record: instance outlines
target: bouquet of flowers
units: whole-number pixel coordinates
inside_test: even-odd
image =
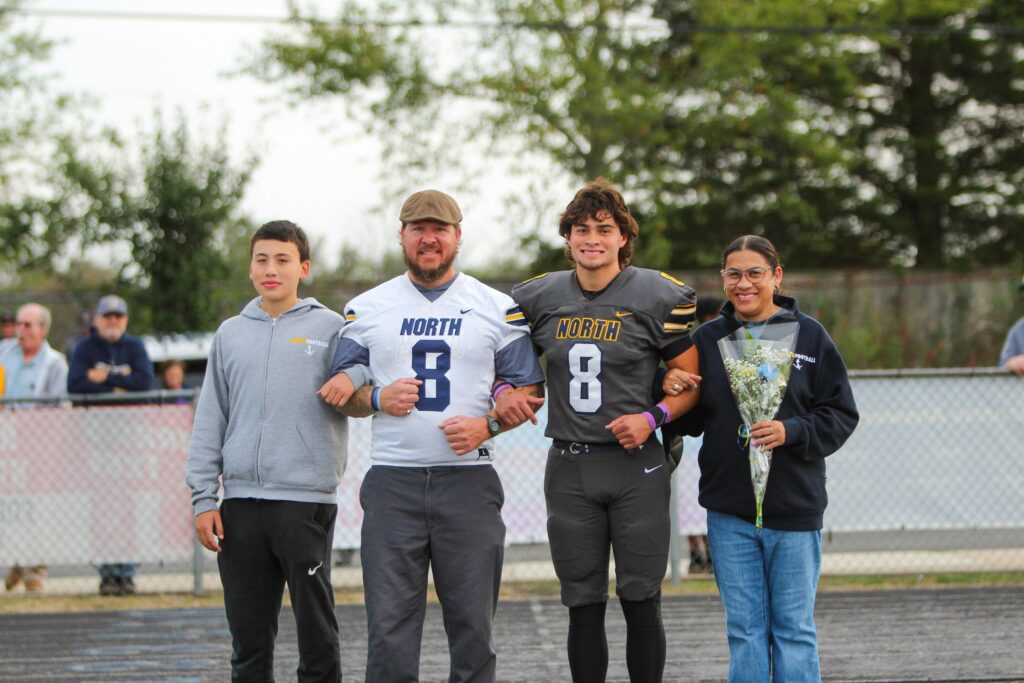
[[[731,389],[745,425],[740,430],[741,443],[747,448],[757,512],[756,527],[762,528],[762,506],[771,464],[771,452],[751,443],[750,425],[774,418],[780,406],[786,391],[799,324],[793,320],[773,324],[769,322],[757,330],[759,335],[750,329],[742,327],[718,341]]]

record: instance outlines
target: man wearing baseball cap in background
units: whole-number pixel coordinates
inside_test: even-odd
[[[369,636],[366,675],[367,682],[417,681],[426,602],[428,569],[432,569],[452,659],[449,683],[493,683],[496,659],[492,630],[502,569],[505,529],[500,513],[504,498],[501,482],[492,466],[493,438],[505,428],[491,412],[492,384],[496,376],[506,381],[495,389],[539,393],[543,375],[525,327],[510,321],[511,298],[454,269],[460,241],[462,214],[454,199],[433,189],[411,195],[400,210],[400,240],[408,272],[355,297],[346,307],[344,328],[334,356],[333,377],[320,390],[321,397],[351,417],[372,416],[372,466],[361,484],[360,499],[364,512],[361,553]],[[531,395],[534,408],[544,400]],[[372,384],[363,386],[367,370]]]
[[[127,334],[128,307],[123,299],[113,294],[101,298],[97,304],[90,336],[77,344],[71,359],[68,377],[68,392],[72,394],[102,394],[151,390],[154,379],[153,367],[141,339]],[[101,579],[99,590],[101,595],[122,595],[135,593],[134,577],[139,569],[137,564],[121,563],[117,564],[101,564],[98,568]]]

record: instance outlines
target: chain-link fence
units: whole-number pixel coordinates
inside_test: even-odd
[[[139,591],[189,590],[192,586],[193,544],[188,495],[182,479],[193,417],[190,393],[151,392],[98,397],[76,397],[88,403],[45,402],[5,399],[0,414],[0,565],[5,569],[7,590],[18,589],[20,583],[49,592],[95,593],[101,583],[97,569],[103,565],[119,565],[111,571],[120,575],[140,564]]]
[[[1024,570],[1024,450],[1019,439],[1024,425],[1024,380],[996,369],[931,371],[864,371],[853,373],[854,390],[861,413],[860,427],[841,451],[828,458],[829,505],[825,518],[823,572],[868,574]],[[134,394],[129,405],[18,402],[0,409],[0,567],[46,565],[45,592],[90,593],[98,589],[96,566],[105,563],[140,564],[136,583],[139,591],[184,591],[219,588],[214,555],[194,544],[191,510],[183,473],[193,412],[189,392]],[[503,515],[507,526],[506,581],[554,579],[547,547],[543,478],[548,443],[542,434],[547,413],[541,410],[539,427],[527,425],[497,438],[495,463],[507,493]],[[370,419],[350,420],[348,467],[338,492],[334,580],[337,585],[359,585],[360,481],[369,467]],[[682,463],[674,475],[676,530],[671,577],[685,578],[690,562],[687,538],[704,532],[704,513],[697,503],[697,441],[687,439]]]

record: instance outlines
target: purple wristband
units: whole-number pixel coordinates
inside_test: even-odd
[[[499,395],[506,390],[513,388],[511,384],[507,382],[502,382],[495,387],[492,393],[492,398],[495,402]]]
[[[669,409],[666,404],[662,401],[655,405],[662,410],[664,414],[664,419],[662,424],[666,423],[671,421],[672,417]]]
[[[656,430],[658,426],[653,416],[650,412],[646,411],[642,413],[645,418],[652,432]]]

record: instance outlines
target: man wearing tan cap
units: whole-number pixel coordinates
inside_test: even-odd
[[[503,378],[499,389],[528,392],[534,408],[542,403],[540,384],[544,378],[526,329],[510,322],[511,298],[453,268],[461,237],[462,213],[453,198],[434,189],[410,195],[401,210],[399,235],[408,272],[353,299],[345,309],[346,323],[334,357],[333,378],[319,391],[323,399],[354,418],[373,415],[372,466],[363,481],[360,497],[364,512],[361,553],[369,635],[366,680],[370,682],[417,681],[426,600],[428,568],[432,570],[448,636],[452,683],[489,683],[495,680],[496,660],[492,628],[502,568],[505,528],[500,513],[504,497],[501,482],[492,466],[494,437],[505,428],[492,413],[492,385],[496,377]]]

